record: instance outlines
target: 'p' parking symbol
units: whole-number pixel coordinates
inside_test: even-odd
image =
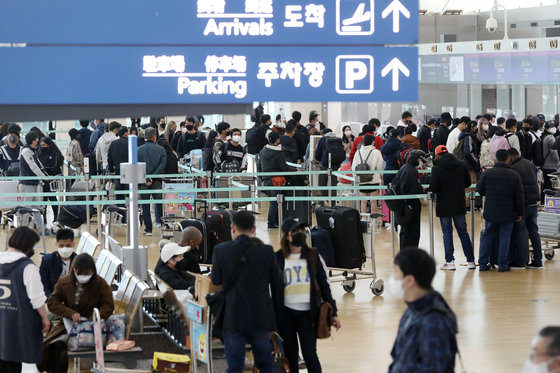
[[[372,56],[366,55],[341,55],[336,58],[336,91],[340,94],[369,94],[373,92],[374,88],[374,60]]]

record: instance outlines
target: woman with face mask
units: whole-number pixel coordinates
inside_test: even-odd
[[[343,137],[342,135],[342,140],[346,154],[346,160],[349,161],[350,157],[350,152],[355,139],[354,135],[352,133],[351,126],[347,125],[343,127],[342,131]]]
[[[38,149],[39,152],[38,159],[42,164],[48,176],[55,176],[62,175],[62,166],[64,161],[64,157],[59,149],[50,137],[41,137]],[[55,190],[51,190],[51,184],[47,182],[43,184],[43,190],[45,193],[57,191]],[[54,205],[51,205],[53,212],[55,223],[58,217],[58,206]],[[57,201],[57,197],[53,196],[44,197],[44,200],[55,202]],[[44,211],[44,218],[46,221],[46,208]]]
[[[283,273],[285,286],[284,293],[279,295],[277,299],[281,301],[282,309],[277,310],[277,319],[280,334],[284,341],[285,354],[290,364],[290,372],[298,373],[298,338],[308,373],[317,373],[322,371],[316,350],[317,332],[317,325],[321,300],[330,303],[333,311],[333,325],[338,330],[341,326],[337,316],[336,302],[332,297],[327,275],[323,262],[315,248],[310,248],[307,244],[306,223],[296,217],[288,217],[282,224],[281,250],[276,253],[278,264]]]
[[[63,319],[51,328],[45,343],[56,340],[60,342],[58,337],[67,333],[74,323],[79,323],[85,320],[91,321],[94,307],[99,309],[101,319],[106,320],[113,314],[114,308],[113,295],[111,289],[105,280],[97,274],[94,260],[89,254],[83,253],[75,257],[70,272],[64,277],[59,280],[47,303],[50,312]],[[68,360],[66,353],[66,348],[55,348],[59,355],[51,357],[58,368],[67,368]]]
[[[2,304],[0,308],[0,370],[4,372],[21,372],[22,363],[35,364],[41,362],[41,355],[43,335],[47,333],[50,326],[45,305],[46,297],[44,293],[38,268],[30,259],[34,253],[34,247],[39,241],[39,236],[29,227],[23,226],[15,229],[9,239],[7,251],[0,251],[0,297]]]

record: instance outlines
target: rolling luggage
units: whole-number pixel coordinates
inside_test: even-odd
[[[231,224],[233,213],[231,210],[210,210],[212,211],[207,211],[202,215],[202,219],[206,222],[207,229],[212,232],[214,232],[217,240],[217,243],[230,241],[232,240],[231,229]]]
[[[334,247],[336,266],[337,268],[352,269],[361,268],[365,260],[365,250],[362,231],[360,214],[357,209],[340,206],[334,207],[321,207],[316,210],[316,216],[318,225],[330,233]]]
[[[541,212],[538,213],[537,222],[539,235],[544,238],[555,239],[560,239],[560,214]]]
[[[316,225],[311,231],[312,246],[316,248],[328,267],[336,267],[335,252],[331,236],[328,231]]]
[[[312,204],[310,200],[303,201],[286,201],[283,205],[283,217],[286,218],[293,216],[295,216],[307,223],[307,224],[312,225]],[[288,190],[284,192],[285,197],[309,197],[311,191],[305,190]]]
[[[71,206],[73,205],[65,205],[60,208],[57,221],[60,225],[74,229],[78,229],[83,224],[87,221],[87,210],[85,205]],[[92,206],[90,206],[90,218],[96,214],[96,209]]]

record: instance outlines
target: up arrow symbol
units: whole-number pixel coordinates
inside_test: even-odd
[[[400,27],[400,12],[406,18],[410,19],[410,13],[408,9],[398,0],[393,0],[382,13],[382,18],[384,19],[388,17],[392,12],[393,16],[393,33],[399,33]]]
[[[381,73],[383,77],[387,76],[392,71],[392,91],[399,91],[399,71],[403,73],[406,77],[410,77],[410,72],[408,68],[397,58],[393,58],[384,68]]]

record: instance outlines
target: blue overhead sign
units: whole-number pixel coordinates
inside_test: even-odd
[[[122,104],[243,103],[263,100],[288,101],[418,101],[417,47],[243,47],[69,47],[47,47],[0,48],[1,69],[0,78],[3,87],[0,91],[0,104]]]
[[[358,44],[363,45],[414,44],[418,42],[418,0],[183,0],[101,0],[97,1],[37,0],[1,0],[0,7],[2,18],[0,25],[0,43],[96,45],[255,45],[317,45]]]

